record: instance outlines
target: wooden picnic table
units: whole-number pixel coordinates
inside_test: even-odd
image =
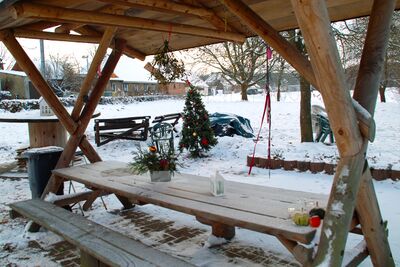
[[[29,141],[29,146],[32,148],[44,147],[49,146],[54,146],[65,147],[67,140],[67,133],[64,127],[60,122],[58,118],[54,115],[50,116],[40,116],[39,112],[36,114],[28,113],[30,114],[22,113],[15,113],[11,114],[2,114],[0,117],[0,122],[9,123],[28,123]],[[100,116],[100,112],[93,114],[92,118]]]
[[[212,226],[213,234],[230,238],[234,236],[234,227],[240,227],[276,236],[280,241],[297,242],[307,244],[311,242],[315,234],[315,229],[310,227],[297,226],[291,221],[288,209],[297,207],[300,202],[318,202],[320,207],[325,207],[328,196],[316,194],[229,181],[225,181],[225,195],[217,198],[211,194],[209,178],[190,174],[178,173],[173,176],[171,182],[161,182],[157,183],[151,182],[149,175],[133,175],[130,171],[127,163],[115,161],[103,161],[90,164],[55,170],[53,172],[57,178],[76,181],[89,187],[117,194],[137,203],[149,203],[193,215],[201,222]]]

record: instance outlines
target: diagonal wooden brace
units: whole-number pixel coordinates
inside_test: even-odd
[[[67,167],[73,156],[78,146],[83,138],[88,124],[102,95],[104,91],[108,81],[112,74],[116,66],[124,48],[126,42],[120,41],[116,44],[116,48],[108,59],[106,64],[103,70],[102,75],[98,80],[89,98],[89,100],[84,109],[80,120],[78,123],[79,126],[75,133],[71,135],[63,152],[59,161],[56,166],[56,168]],[[60,182],[52,176],[49,181],[43,193],[42,198],[50,192],[55,192],[58,188],[60,186]]]

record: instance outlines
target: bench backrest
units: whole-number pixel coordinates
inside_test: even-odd
[[[182,115],[181,113],[171,113],[173,114],[169,114],[158,116],[156,116],[154,120],[152,122],[153,124],[158,123],[169,121],[173,121],[169,123],[173,125],[171,126],[175,126],[178,122]]]

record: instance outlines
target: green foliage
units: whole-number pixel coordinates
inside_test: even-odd
[[[134,173],[142,174],[148,171],[152,172],[157,171],[168,171],[172,174],[177,170],[177,166],[181,166],[180,165],[177,160],[177,157],[172,149],[166,152],[162,150],[158,152],[156,146],[150,146],[147,150],[143,150],[138,146],[138,152],[134,153],[133,162],[130,163],[131,171]]]
[[[187,93],[184,110],[183,119],[182,138],[179,145],[180,147],[180,152],[186,149],[190,152],[192,157],[199,157],[204,156],[204,152],[209,150],[217,144],[217,140],[212,129],[210,124],[209,115],[203,104],[200,94],[196,88],[188,82],[190,88]]]
[[[163,46],[159,49],[158,53],[154,57],[152,64],[157,70],[152,72],[152,76],[161,84],[165,84],[170,83],[185,76],[185,68],[183,62],[175,58],[173,54],[170,49],[168,40],[165,40]]]

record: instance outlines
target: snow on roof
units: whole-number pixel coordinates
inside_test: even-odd
[[[26,77],[27,76],[25,72],[21,71],[7,70],[0,70],[0,73],[10,74],[13,75]]]

